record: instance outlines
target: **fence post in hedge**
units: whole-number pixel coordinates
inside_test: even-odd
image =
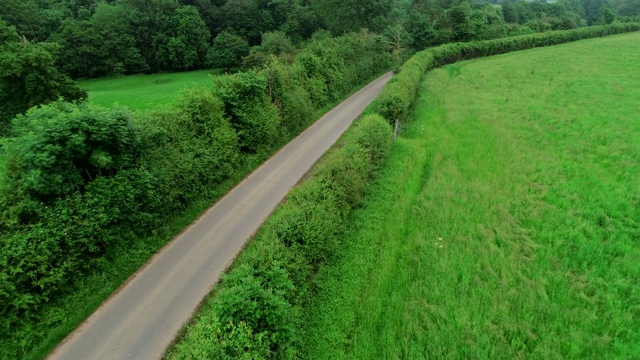
[[[400,128],[399,123],[399,119],[396,119],[395,124],[394,132],[393,137],[393,141],[395,142]]]

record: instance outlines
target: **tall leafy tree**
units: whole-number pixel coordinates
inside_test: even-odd
[[[212,35],[214,35],[220,32],[221,23],[224,16],[220,10],[220,6],[224,4],[224,1],[200,0],[181,0],[182,4],[186,5],[190,5],[196,7],[200,14],[207,27]]]
[[[582,5],[584,10],[585,18],[589,25],[595,24],[599,22],[602,11],[606,4],[605,0],[581,0]]]
[[[47,20],[43,11],[36,1],[32,0],[2,0],[0,3],[0,14],[6,22],[16,27],[17,32],[21,35],[25,36],[28,40],[43,40],[48,36],[47,27]]]
[[[55,65],[59,46],[54,43],[31,43],[24,37],[20,38],[14,28],[7,26],[0,18],[0,105],[0,134],[6,133],[8,129],[8,121],[16,115],[24,112],[31,107],[54,101],[61,97],[69,101],[86,99],[87,94],[85,90],[79,88],[69,77],[58,71]]]
[[[128,73],[134,73],[143,72],[148,70],[148,65],[136,45],[135,30],[127,13],[127,9],[120,5],[110,5],[106,3],[98,3],[91,19],[91,26],[93,31],[98,34],[100,44],[99,46],[101,59],[100,64],[100,71],[103,74]]]
[[[386,24],[386,18],[391,12],[393,5],[393,0],[372,0],[368,1],[354,0],[319,0],[317,4],[320,12],[324,18],[329,30],[334,34],[341,34],[346,32],[357,31],[362,28],[367,28],[370,30],[378,32],[385,28]]]
[[[474,34],[473,31],[473,25],[471,17],[472,12],[470,6],[466,3],[455,6],[447,12],[447,17],[453,33],[453,37],[452,40],[457,41],[467,41],[471,39]]]
[[[217,35],[209,52],[207,59],[209,66],[216,68],[225,68],[228,72],[231,67],[239,65],[242,61],[242,57],[249,55],[249,45],[247,41],[241,37],[225,31]]]
[[[59,59],[60,68],[65,72],[75,78],[84,77],[94,77],[104,75],[99,69],[99,65],[103,60],[101,51],[102,39],[100,35],[94,30],[90,21],[86,20],[79,21],[65,20],[60,28],[51,36],[50,40],[54,41],[61,46],[61,53]]]
[[[175,70],[186,70],[203,67],[205,63],[207,52],[209,48],[210,33],[196,8],[192,6],[185,6],[175,10],[172,20],[173,26],[165,44],[161,47],[158,55],[165,67]]]
[[[230,32],[241,36],[249,41],[250,45],[259,45],[262,33],[269,31],[275,30],[276,25],[271,13],[264,9],[260,8],[259,3],[255,0],[228,0],[221,9],[224,16],[224,28]]]
[[[436,44],[437,40],[437,34],[433,26],[433,22],[429,20],[428,15],[416,11],[409,14],[406,27],[412,41],[412,47],[417,50],[421,50]]]
[[[166,65],[158,55],[161,47],[165,46],[171,37],[175,23],[172,19],[176,11],[182,5],[176,0],[121,0],[121,3],[128,11],[132,26],[136,29],[135,34],[137,47],[152,71],[157,71],[166,69]]]

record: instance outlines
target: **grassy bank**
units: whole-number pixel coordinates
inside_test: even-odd
[[[640,255],[639,159],[640,125],[637,120],[640,75],[634,55],[640,53],[640,34],[628,34],[454,64],[428,74],[421,86],[421,98],[392,151],[391,158],[345,238],[343,255],[321,271],[320,294],[305,314],[306,358],[543,358],[632,358],[640,352],[640,300],[638,259]]]
[[[93,104],[106,107],[110,107],[116,104],[135,110],[148,110],[161,108],[173,102],[179,92],[185,88],[196,86],[212,86],[211,76],[218,75],[219,70],[202,70],[198,71],[171,73],[164,73],[147,75],[143,74],[111,78],[105,78],[77,81],[80,86],[89,90],[89,101]]]

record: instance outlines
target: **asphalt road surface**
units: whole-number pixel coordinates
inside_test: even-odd
[[[104,359],[160,359],[180,329],[190,318],[199,304],[217,281],[220,275],[233,260],[245,244],[292,188],[377,96],[390,77],[388,73],[374,81],[333,109],[256,170],[206,212],[196,221],[152,258],[143,268],[136,273],[78,328],[71,334],[50,354],[49,359],[71,359],[75,360]]]

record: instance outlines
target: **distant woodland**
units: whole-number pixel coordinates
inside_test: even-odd
[[[640,16],[640,0],[560,0],[555,3],[512,1],[497,3],[450,0],[369,0],[57,0],[2,0],[0,4],[0,18],[4,24],[14,27],[17,35],[2,39],[3,42],[44,42],[58,44],[47,49],[56,53],[55,63],[60,70],[73,78],[88,78],[119,74],[148,73],[163,71],[178,71],[239,65],[244,57],[246,66],[258,65],[265,54],[281,55],[294,52],[295,46],[319,31],[326,30],[335,35],[366,29],[386,36],[392,45],[409,49],[419,49],[448,42],[486,39],[524,33],[573,28],[613,22],[617,18],[623,20]]]

